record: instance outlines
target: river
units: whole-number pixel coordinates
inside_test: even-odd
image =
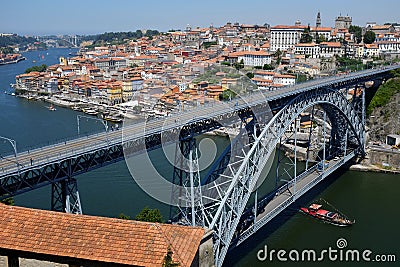
[[[268,260],[263,261],[257,260],[257,254],[266,244],[269,250],[278,249],[292,250],[313,249],[320,251],[329,247],[337,248],[336,241],[340,238],[346,239],[348,248],[363,250],[370,249],[374,254],[396,254],[398,263],[382,263],[378,266],[397,266],[400,259],[400,252],[398,242],[400,235],[398,224],[400,217],[398,203],[400,203],[400,177],[390,174],[344,171],[331,177],[310,194],[303,198],[241,246],[228,254],[225,266],[304,266],[315,265],[308,262],[281,262],[275,257],[272,262]],[[50,112],[45,102],[22,99],[2,92],[11,90],[9,84],[15,82],[15,75],[23,73],[25,69],[34,65],[45,64],[49,65],[57,63],[59,56],[67,56],[71,49],[50,49],[46,51],[36,51],[23,53],[27,60],[12,65],[0,66],[0,135],[14,139],[19,151],[65,138],[70,138],[77,135],[77,118],[78,112],[58,107],[56,112]],[[77,177],[82,206],[84,214],[115,217],[122,212],[133,217],[144,207],[159,208],[166,220],[169,214],[169,207],[155,200],[142,191],[131,177],[125,162],[121,161],[117,163],[95,170]],[[298,207],[319,198],[323,198],[351,217],[356,219],[356,224],[347,228],[342,228],[324,224],[297,212]],[[15,204],[33,208],[50,209],[50,186],[14,197]],[[375,266],[374,263],[354,262],[335,262],[325,259],[322,266]],[[172,174],[171,166],[163,166],[161,153],[155,151],[151,152],[155,163],[160,171]],[[86,132],[103,130],[101,123],[94,121],[85,121],[80,124]],[[0,141],[0,153],[7,154],[12,149],[9,143]],[[228,143],[221,137],[218,141],[223,145]]]

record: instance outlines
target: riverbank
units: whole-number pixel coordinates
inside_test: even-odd
[[[16,95],[17,97],[32,101],[42,101],[51,104],[52,106],[56,106],[82,112],[88,115],[99,116],[104,119],[116,123],[122,123],[124,119],[137,120],[141,120],[145,119],[147,114],[144,112],[138,112],[134,110],[133,106],[128,103],[121,104],[117,105],[109,105],[83,99],[74,98],[70,98],[65,96],[59,95],[52,95],[54,96],[47,95],[27,94],[23,94],[17,93]]]
[[[26,57],[20,57],[14,60],[4,61],[5,60],[0,60],[0,66],[2,65],[15,64],[21,61],[26,60]]]
[[[368,164],[353,164],[355,165],[351,165],[349,169],[354,171],[367,172],[385,173],[396,174],[400,174],[400,170],[389,169],[384,167],[380,167],[376,165]]]

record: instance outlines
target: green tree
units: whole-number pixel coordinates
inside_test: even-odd
[[[215,45],[219,44],[215,41],[211,42],[203,42],[203,46],[206,50],[207,49],[212,46]]]
[[[372,31],[366,31],[366,33],[364,35],[364,43],[367,44],[372,44],[375,40],[376,36],[374,32]]]
[[[249,72],[245,74],[247,75],[246,76],[251,79],[254,78],[254,74],[250,72]]]
[[[130,216],[126,215],[125,214],[121,212],[118,217],[118,219],[120,219],[129,220],[130,218]]]
[[[263,69],[264,70],[273,70],[274,68],[274,67],[268,64],[264,64]]]
[[[6,205],[8,205],[13,206],[14,204],[14,199],[11,197],[7,198],[6,198],[0,201],[2,203]]]
[[[394,78],[389,80],[385,83],[380,86],[373,97],[367,108],[367,114],[368,116],[372,113],[375,108],[384,106],[388,104],[394,95],[400,93],[400,78]]]
[[[307,75],[305,74],[297,74],[296,83],[300,83],[305,82],[308,80],[307,77]]]
[[[164,258],[162,266],[165,267],[176,267],[180,265],[178,262],[174,262],[172,258],[173,253],[170,244],[168,247],[166,256]]]
[[[135,220],[149,222],[157,222],[161,223],[163,221],[162,216],[162,215],[159,209],[150,209],[148,206],[144,207],[140,213],[135,216]]]
[[[219,99],[222,100],[231,100],[235,98],[236,97],[236,93],[229,89],[228,89],[224,91],[222,91],[224,92],[220,94]]]
[[[283,52],[279,49],[274,53],[274,57],[276,58],[276,64],[279,65],[281,61],[282,53]]]
[[[6,54],[12,54],[14,53],[14,49],[11,47],[0,47],[0,55],[1,53]]]
[[[317,35],[316,42],[318,44],[323,43],[321,42],[326,42],[327,41],[324,35]]]
[[[34,66],[29,68],[25,70],[25,73],[28,73],[36,71],[39,72],[43,72],[47,69],[47,65],[45,64],[43,64],[39,66]]]
[[[13,34],[15,35],[7,36],[0,36],[0,47],[4,47],[12,45],[18,45],[23,46],[28,44],[33,43],[37,41],[35,38],[31,37],[24,37]]]
[[[308,26],[304,31],[300,39],[300,43],[311,43],[313,39],[312,35],[310,33],[310,27],[308,24]]]
[[[237,70],[245,68],[244,67],[244,62],[242,58],[240,62],[237,62],[232,65],[237,69]]]
[[[355,25],[351,25],[349,28],[349,32],[353,34],[354,34],[356,42],[359,43],[362,41],[362,28],[359,26]]]

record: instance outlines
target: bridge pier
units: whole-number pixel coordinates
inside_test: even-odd
[[[76,214],[82,214],[82,210],[80,200],[76,179],[71,177],[71,178],[66,179],[56,182],[52,183],[52,195],[51,210]]]
[[[197,146],[195,137],[191,137],[181,141],[176,144],[175,158],[173,178],[173,183],[180,186],[179,192],[172,192],[172,198],[178,199],[178,208],[179,216],[182,216],[183,223],[194,226],[199,225],[203,225],[202,214],[200,210],[202,207],[200,185],[201,185],[198,161]],[[170,218],[174,218],[174,209],[171,205]]]

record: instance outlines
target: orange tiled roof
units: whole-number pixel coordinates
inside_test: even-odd
[[[312,31],[316,31],[323,32],[323,31],[327,32],[331,32],[332,30],[332,28],[330,27],[311,27],[310,30]]]
[[[321,42],[320,45],[330,47],[341,47],[341,43],[339,42]]]
[[[306,29],[307,27],[308,26],[300,25],[295,25],[291,26],[287,25],[277,25],[275,26],[270,28],[273,29]]]
[[[375,25],[370,29],[375,30],[389,30],[392,25]]]
[[[314,43],[299,43],[294,46],[298,47],[314,47],[318,44]]]
[[[0,224],[2,228],[0,232],[0,248],[11,250],[63,257],[68,257],[83,260],[96,261],[121,264],[145,266],[161,266],[169,245],[171,245],[174,261],[178,261],[183,266],[190,266],[194,258],[201,240],[204,234],[204,228],[165,224],[141,222],[129,220],[70,214],[50,211],[25,208],[0,204]]]

